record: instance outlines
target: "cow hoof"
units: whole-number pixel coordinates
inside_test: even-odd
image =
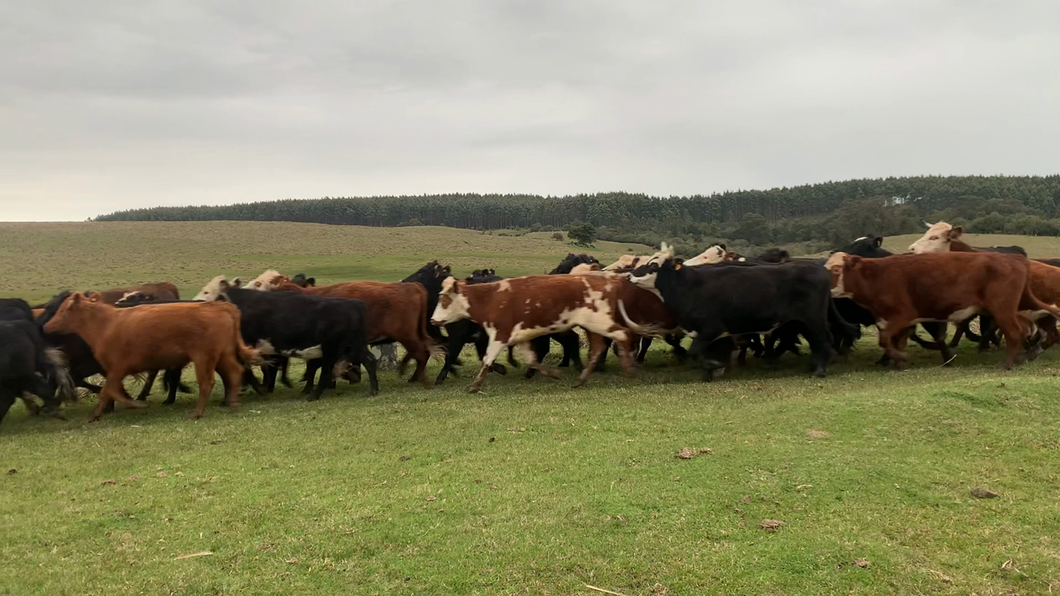
[[[188,418],[192,420],[196,420],[201,418],[203,415],[203,413],[198,411],[193,411],[189,414]]]
[[[168,400],[168,399],[162,402],[163,407],[164,406],[168,406],[173,405],[175,404],[175,400]]]
[[[478,393],[480,389],[480,388],[474,385],[468,387],[468,393],[473,394]]]
[[[147,402],[135,401],[131,401],[126,404],[126,407],[133,409],[142,409],[148,407]]]
[[[812,374],[813,377],[818,378],[822,378],[826,376],[827,375],[827,371],[823,370],[815,370]]]
[[[580,379],[573,383],[571,387],[574,388],[578,388],[583,386],[586,382],[586,380]]]
[[[310,394],[310,395],[305,396],[305,400],[310,402],[319,400],[320,396],[314,394]]]

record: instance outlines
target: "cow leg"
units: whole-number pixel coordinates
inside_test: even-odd
[[[506,346],[506,342],[498,341],[493,334],[490,334],[489,341],[485,354],[482,360],[482,366],[478,374],[468,389],[468,393],[475,393],[479,391],[486,378],[491,368],[493,363],[499,355],[502,349]]]
[[[560,375],[558,369],[544,365],[536,361],[536,355],[531,344],[528,341],[516,344],[515,349],[519,351],[528,368],[534,369],[551,378],[559,379]]]
[[[991,345],[997,337],[997,326],[993,317],[984,314],[979,316],[980,328],[980,337],[977,348],[978,353],[984,353],[990,351]]]
[[[369,380],[369,396],[376,396],[379,392],[379,384],[377,374],[378,365],[375,357],[372,353],[367,344],[361,344],[358,350],[360,353],[358,360],[367,372]]]
[[[606,338],[599,334],[587,331],[587,337],[589,345],[589,358],[579,377],[572,386],[575,388],[580,387],[586,383],[589,377],[595,369],[598,362],[606,352],[609,346]]]
[[[640,364],[644,363],[654,338],[650,336],[644,336],[639,343],[639,348],[636,357],[636,361]]]
[[[148,375],[141,390],[136,399],[139,401],[146,401],[152,389],[156,379],[158,372],[157,370],[152,370]]]
[[[530,341],[535,353],[535,358],[536,362],[543,362],[549,353],[551,348],[551,336],[538,336]],[[530,379],[536,374],[537,370],[533,368],[527,368],[524,377]]]
[[[165,371],[163,382],[168,392],[167,396],[162,405],[171,405],[175,403],[176,398],[181,379],[182,369],[176,368]]]
[[[1018,316],[994,316],[995,321],[1004,336],[1006,344],[1006,355],[1003,368],[1010,369],[1016,365],[1025,339],[1027,334],[1027,330],[1021,323]]]
[[[327,388],[331,387],[334,374],[334,369],[337,362],[337,358],[334,352],[330,349],[324,352],[320,367],[321,371],[319,380],[316,385],[314,392],[306,396],[306,401],[314,401],[319,400],[323,393]]]
[[[217,363],[213,362],[206,362],[204,357],[194,362],[194,364],[199,391],[199,396],[194,410],[189,414],[189,418],[196,419],[203,417],[209,396],[212,391],[215,381],[214,375],[217,368]]]
[[[0,387],[0,423],[2,421],[13,404],[16,398],[16,392],[13,390]]]
[[[262,369],[262,382],[265,392],[269,394],[274,393],[277,378],[284,359],[278,358],[270,362],[274,365]]]
[[[90,417],[89,422],[98,421],[105,411],[113,411],[113,400],[112,395],[115,391],[115,385],[121,386],[123,377],[115,373],[107,376],[105,381],[98,395],[97,405]],[[120,392],[124,393],[123,385]]]
[[[255,376],[251,368],[245,368],[242,377],[244,383],[250,386],[255,393],[259,395],[264,395],[264,389]]]
[[[1038,321],[1038,325],[1044,334],[1046,338],[1040,347],[1044,350],[1054,345],[1060,340],[1060,334],[1057,330],[1056,321],[1052,316],[1046,316]]]
[[[433,385],[426,375],[426,369],[430,356],[430,352],[425,344],[421,342],[413,345],[402,343],[405,348],[408,355],[412,355],[416,362],[416,368],[413,374],[408,380],[409,383],[420,382],[426,387],[432,387]]]
[[[570,361],[579,370],[583,368],[583,364],[580,354],[580,335],[572,329],[556,335],[563,348],[563,362]],[[560,367],[564,366],[562,361]]]
[[[303,381],[304,379],[305,384],[301,393],[303,396],[308,395],[314,390],[314,382],[317,372],[320,367],[320,363],[319,359],[315,359],[307,361]],[[323,383],[324,376],[322,373],[321,378]]]
[[[216,370],[221,377],[223,385],[225,389],[225,401],[231,411],[237,411],[239,407],[239,395],[241,387],[241,380],[244,367],[242,363],[232,355],[221,359]]]
[[[955,324],[955,333],[949,344],[950,349],[958,347],[963,335],[968,332],[968,320]]]
[[[802,334],[809,344],[811,353],[812,376],[821,377],[826,376],[828,364],[836,354],[832,347],[832,339],[829,334],[826,321],[823,320],[804,324]]]
[[[723,364],[710,356],[707,352],[710,344],[711,343],[701,338],[708,337],[715,337],[719,334],[716,332],[706,334],[700,332],[693,341],[689,353],[700,366],[702,374],[702,380],[706,382],[712,382],[714,379],[714,369],[723,368]]]
[[[901,319],[893,319],[886,321],[879,333],[879,344],[893,364],[895,370],[901,369],[905,364],[907,360],[907,354],[897,348],[895,340],[902,337],[910,325],[907,318]]]

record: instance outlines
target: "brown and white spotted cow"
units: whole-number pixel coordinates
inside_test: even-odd
[[[1060,319],[1060,308],[1042,302],[1033,292],[1029,261],[1020,255],[985,252],[959,252],[898,255],[870,260],[837,251],[824,265],[832,273],[832,296],[849,298],[872,313],[878,324],[880,345],[898,366],[906,361],[904,346],[915,324],[926,321],[963,321],[976,314],[991,314],[1006,339],[1006,369],[1014,365],[1030,329],[1027,319],[1043,312]]]
[[[540,364],[529,342],[534,338],[567,330],[579,325],[586,330],[590,343],[590,359],[574,387],[585,383],[606,346],[603,337],[616,341],[623,366],[630,375],[635,371],[629,348],[634,334],[624,325],[617,321],[617,302],[624,287],[630,285],[625,279],[606,275],[537,275],[502,280],[494,283],[469,284],[451,277],[444,281],[438,304],[431,318],[432,324],[442,325],[468,318],[483,326],[489,339],[481,370],[469,388],[470,393],[478,391],[497,357],[507,345],[517,346],[529,367],[558,379],[558,371]]]

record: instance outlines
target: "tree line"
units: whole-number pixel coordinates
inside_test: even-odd
[[[375,226],[433,225],[482,230],[502,229],[567,230],[573,225],[591,224],[599,239],[656,243],[661,239],[689,243],[728,239],[756,247],[779,243],[810,242],[838,244],[860,235],[909,233],[923,229],[922,220],[935,221],[942,219],[964,226],[969,232],[1060,235],[1060,175],[1044,176],[929,176],[850,180],[764,190],[741,190],[703,195],[663,197],[621,192],[573,195],[560,197],[512,194],[459,194],[292,199],[213,206],[160,207],[120,211],[96,217],[95,221],[211,221],[222,220],[278,221]]]

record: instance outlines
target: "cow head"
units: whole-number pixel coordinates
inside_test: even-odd
[[[882,248],[883,237],[859,237],[848,245],[836,251],[866,258],[880,258],[893,255],[892,253]]]
[[[629,271],[636,268],[641,261],[650,258],[645,256],[623,255],[613,263],[603,268],[604,271]]]
[[[42,328],[45,333],[76,333],[76,322],[80,315],[91,301],[84,296],[84,294],[77,292],[64,299],[58,309]]]
[[[464,283],[453,277],[448,277],[443,280],[437,306],[431,316],[431,324],[438,326],[455,322],[469,317],[470,306],[467,297],[460,291]]]
[[[204,286],[200,293],[195,296],[192,300],[199,301],[206,301],[227,300],[226,292],[233,288],[240,288],[242,285],[241,279],[235,278],[231,283],[226,280],[225,276],[221,275],[214,278]]]
[[[946,252],[950,251],[950,243],[960,238],[963,232],[963,228],[959,226],[955,227],[945,222],[941,221],[932,225],[925,223],[928,227],[927,232],[919,239],[909,246],[909,251],[916,254]]]
[[[316,282],[315,278],[311,277],[307,278],[304,273],[299,273],[292,277],[289,282],[304,288],[307,287],[316,287]],[[277,288],[281,284],[277,284]]]
[[[124,294],[122,298],[115,302],[115,306],[130,306],[147,303],[155,302],[158,298],[153,294],[147,293],[140,291],[132,291]]]
[[[571,275],[576,275],[590,273],[596,271],[600,271],[600,267],[598,263],[581,263],[572,268],[570,272]]]
[[[285,282],[289,282],[290,278],[283,276],[278,272],[274,270],[267,270],[256,278],[246,284],[245,289],[260,291],[271,291],[276,289]]]
[[[737,255],[726,250],[722,245],[718,244],[711,247],[702,253],[684,262],[684,266],[694,266],[719,263],[728,260],[735,260]]]
[[[655,283],[658,272],[666,263],[674,260],[672,247],[663,241],[660,250],[637,266],[634,270],[629,273],[629,280],[633,283],[644,288],[651,289],[655,289]]]
[[[824,265],[831,275],[832,279],[831,286],[831,293],[834,298],[850,298],[851,294],[846,287],[844,283],[845,273],[859,266],[862,257],[850,255],[843,252],[835,252],[829,258]]]

